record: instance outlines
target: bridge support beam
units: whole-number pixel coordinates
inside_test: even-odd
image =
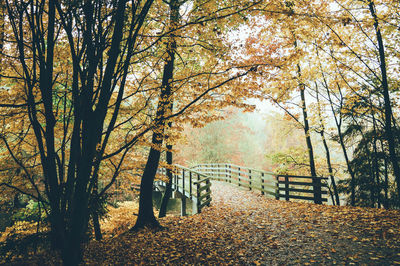
[[[197,203],[197,198],[193,198],[192,201],[192,215],[195,214],[199,213],[198,202]]]

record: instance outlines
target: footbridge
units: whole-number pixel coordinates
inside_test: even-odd
[[[283,175],[257,169],[240,166],[228,163],[220,163],[216,164],[200,164],[192,168],[188,168],[178,165],[171,166],[172,176],[172,189],[182,197],[182,214],[185,215],[186,198],[192,200],[192,213],[200,213],[203,208],[210,205],[211,201],[211,180],[221,181],[252,191],[258,191],[263,195],[274,198],[278,200],[283,199],[287,201],[291,199],[304,200],[312,201],[316,203],[327,202],[328,186],[326,177],[316,177],[296,175]],[[156,180],[155,187],[160,190],[165,189],[167,172],[166,168],[160,168],[159,173],[163,180]]]

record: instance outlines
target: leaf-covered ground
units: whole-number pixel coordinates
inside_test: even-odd
[[[87,247],[85,253],[85,263],[93,265],[158,264],[200,264],[290,265],[295,264],[348,264],[389,265],[400,264],[400,212],[362,208],[340,207],[278,201],[222,183],[214,182],[212,186],[213,196],[212,206],[206,209],[200,214],[187,217],[168,217],[161,219],[161,224],[168,229],[158,231],[144,230],[137,232],[130,232],[98,242],[92,241]]]
[[[321,264],[373,264],[377,265],[400,264],[400,213],[396,211],[389,211],[372,209],[328,206],[319,206],[314,204],[286,202],[269,199],[254,193],[221,183],[213,182],[213,204],[200,214],[188,217],[169,217],[162,219],[162,223],[168,230],[156,231],[143,231],[125,234],[116,238],[100,242],[93,242],[88,248],[86,254],[86,262],[92,264],[164,264],[214,264],[218,263],[237,264]]]

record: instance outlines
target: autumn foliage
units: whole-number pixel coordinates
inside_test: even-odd
[[[204,0],[88,1],[31,0],[25,1],[3,0],[0,4],[0,217],[5,216],[1,241],[24,239],[32,235],[48,244],[66,265],[77,265],[84,258],[93,263],[120,263],[108,258],[98,261],[92,256],[95,252],[84,255],[84,245],[91,245],[89,240],[116,237],[129,227],[134,229],[115,240],[118,248],[126,240],[130,248],[141,239],[164,242],[180,251],[168,250],[177,260],[160,259],[164,262],[177,262],[184,246],[178,246],[180,240],[192,247],[203,238],[196,236],[191,240],[170,238],[167,232],[140,231],[145,227],[160,228],[151,200],[154,180],[166,153],[170,165],[173,153],[176,162],[191,166],[197,163],[220,162],[243,164],[279,172],[312,176],[315,203],[321,203],[317,176],[328,176],[331,204],[391,209],[400,208],[399,123],[399,4],[393,0],[340,1],[272,0],[208,1]],[[395,247],[396,232],[390,216],[397,217],[397,212],[368,209],[365,217],[348,207],[336,209],[310,205],[317,223],[331,219],[335,226],[358,219],[355,223],[385,221],[378,231],[360,224],[348,229],[357,233],[341,240],[353,247],[365,244],[383,244],[375,239],[379,235]],[[225,256],[238,263],[262,263],[263,253],[253,260],[234,238],[228,243],[218,243],[217,236],[233,237],[211,226],[205,226],[211,243],[200,252],[190,249],[189,262],[225,263],[210,247],[231,247],[236,253],[224,250]],[[266,121],[268,141],[256,142],[260,132],[252,132],[246,117],[231,118],[243,111],[254,111],[253,101],[272,104],[283,112],[267,117]],[[181,220],[170,218],[165,220],[175,238],[190,225],[207,225],[212,219],[206,214]],[[277,203],[271,210],[282,214],[283,223],[290,227],[289,213],[299,216],[305,205]],[[289,230],[292,241],[297,243],[297,234],[307,235],[307,241],[322,233],[307,223],[303,231]],[[398,261],[391,248],[369,259],[385,263]],[[330,263],[340,243],[327,248],[330,255],[308,260]],[[365,263],[366,252],[359,256],[344,260]],[[279,240],[270,238],[267,246],[278,250]],[[260,240],[265,224],[276,220],[264,222],[258,217]],[[222,204],[217,206],[228,213],[241,213]],[[165,252],[166,246],[160,246],[158,251],[147,247],[146,253]],[[228,224],[241,232],[232,218],[220,224]],[[333,229],[325,224],[326,233],[337,236]],[[113,241],[94,245],[100,250]],[[146,262],[157,262],[154,258],[146,257]],[[212,206],[209,215],[219,210]]]

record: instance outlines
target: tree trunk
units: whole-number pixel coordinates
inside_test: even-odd
[[[0,54],[4,53],[3,52],[4,43],[5,31],[5,20],[6,6],[5,1],[0,1]],[[0,64],[2,61],[3,56],[0,56]],[[2,68],[1,63],[0,65],[0,71]]]
[[[326,82],[325,81],[325,86],[327,93],[333,116],[334,116],[335,124],[336,125],[340,144],[342,149],[348,171],[351,177],[351,183],[350,181],[351,191],[351,203],[350,201],[351,206],[355,206],[355,176],[352,168],[351,167],[350,162],[347,151],[344,141],[342,132],[341,127],[342,120],[337,118],[335,109],[334,108],[332,99],[330,91],[328,86]],[[337,85],[340,93],[341,95],[341,90],[338,84]],[[341,102],[340,106],[342,107],[342,103],[343,97],[341,97]],[[341,115],[340,112],[339,115]]]
[[[384,206],[387,210],[389,208],[389,204],[388,191],[389,182],[388,171],[388,165],[386,157],[384,159],[384,167],[385,183],[384,189],[385,197]]]
[[[15,193],[13,199],[13,207],[14,209],[18,209],[22,207],[21,206],[19,198],[19,193]]]
[[[371,104],[371,111],[373,122],[373,129],[374,133],[373,140],[373,163],[375,172],[376,184],[376,193],[377,207],[381,209],[381,192],[380,175],[378,159],[377,142],[377,136],[378,132],[377,132],[375,115],[373,109],[372,102]]]
[[[309,125],[307,113],[307,108],[305,98],[305,86],[301,80],[301,69],[300,64],[297,64],[297,71],[299,86],[301,101],[301,106],[303,115],[303,119],[304,123],[303,127],[305,134],[307,148],[308,152],[310,169],[310,173],[313,178],[312,179],[314,198],[314,203],[318,204],[322,204],[321,183],[321,179],[317,177],[315,164],[314,157],[313,148],[311,140]],[[297,49],[297,40],[295,34],[292,32],[294,39],[294,48]]]
[[[166,216],[168,202],[172,194],[172,186],[173,176],[171,168],[167,168],[167,172],[168,182],[166,186],[164,195],[163,196],[159,212],[159,216],[157,217],[161,218]],[[172,150],[172,145],[167,145],[166,162],[167,160],[168,167],[172,167],[172,155],[171,148]]]
[[[102,206],[100,206],[101,202],[99,202],[98,191],[98,177],[97,175],[93,178],[97,179],[95,181],[93,193],[92,198],[93,196],[92,203],[92,207],[91,205],[92,212],[91,216],[92,218],[93,226],[96,240],[99,241],[103,238],[102,237],[101,229],[99,221],[99,217],[98,213],[100,208],[102,208]]]
[[[354,206],[355,204],[355,178],[354,173],[351,167],[342,134],[341,129],[342,118],[340,118],[339,122],[334,107],[328,83],[323,70],[322,67],[320,60],[319,63],[323,80],[323,83],[326,90],[329,102],[333,116],[334,116],[335,124],[336,125],[339,138],[339,142],[340,144],[345,158],[347,169],[351,177],[351,205]],[[342,107],[343,102],[343,98],[340,87],[337,83],[337,86],[341,96],[340,103],[340,107]],[[317,54],[319,58],[318,52],[317,48]],[[339,111],[339,116],[342,116],[341,115]]]
[[[329,194],[331,198],[333,206],[334,205],[336,205],[335,201],[334,192],[333,194],[332,190],[330,186],[328,186]]]
[[[331,161],[330,152],[325,136],[325,125],[322,116],[321,111],[321,107],[319,97],[319,92],[317,82],[316,85],[316,96],[318,108],[318,114],[320,122],[321,127],[320,132],[321,138],[323,142],[324,147],[326,156],[326,160],[328,168],[328,170],[334,195],[334,200],[332,196],[332,201],[335,206],[335,202],[336,200],[336,205],[340,206],[340,201],[339,197],[335,180],[333,175],[333,171]]]
[[[340,206],[340,201],[334,176],[333,175],[333,171],[331,163],[330,155],[330,151],[325,138],[323,130],[320,134],[322,139],[326,155],[326,160],[327,162],[330,179],[332,185],[333,191],[335,197],[336,205]]]
[[[71,227],[66,238],[66,245],[62,251],[63,264],[66,265],[74,265],[72,266],[79,265],[82,261],[82,243],[86,233],[88,216],[88,209],[84,207],[80,207],[82,208],[78,208],[74,215],[80,215],[79,218],[75,217],[71,222]],[[83,203],[86,207],[88,205]]]
[[[154,215],[152,199],[153,185],[156,172],[159,164],[160,156],[160,151],[163,140],[165,128],[165,117],[172,105],[172,100],[171,81],[173,80],[174,62],[177,45],[173,30],[176,28],[179,20],[179,12],[180,4],[178,0],[172,0],[169,2],[170,10],[170,28],[172,31],[168,38],[167,51],[168,56],[164,66],[162,83],[160,96],[156,114],[155,127],[152,139],[152,144],[141,181],[138,218],[135,225],[131,230],[136,230],[145,227],[161,227]]]
[[[51,214],[50,217],[50,234],[51,248],[55,250],[63,250],[66,244],[66,233],[65,231],[66,227],[64,222],[61,216],[59,215]]]
[[[87,162],[85,163],[81,163],[78,168],[77,181],[75,187],[75,193],[72,203],[73,204],[70,208],[72,209],[70,222],[68,226],[68,234],[66,237],[66,245],[64,248],[62,253],[64,265],[79,265],[82,261],[82,245],[88,226],[88,222],[90,217],[89,202],[89,195],[86,191],[87,187],[87,181],[90,176],[90,170],[91,160],[84,156],[82,160]],[[95,149],[94,145],[93,149]]]
[[[395,178],[397,184],[397,188],[398,200],[400,197],[400,168],[395,148],[396,145],[394,135],[392,129],[392,110],[389,92],[389,86],[387,76],[386,64],[385,59],[385,54],[383,40],[379,26],[378,19],[376,14],[375,7],[373,1],[369,0],[369,7],[371,15],[374,20],[374,25],[378,43],[380,67],[382,78],[381,82],[383,91],[382,91],[384,98],[385,122],[385,134],[387,142],[388,142],[389,154],[392,165]]]
[[[351,179],[350,185],[351,187],[351,206],[355,206],[355,177],[352,167],[351,169],[350,161],[348,156],[346,147],[344,141],[343,136],[341,131],[341,127],[340,123],[336,123],[339,139],[339,140],[343,153],[347,167],[347,169],[350,175]]]
[[[139,210],[138,217],[135,225],[134,230],[145,227],[149,227],[156,228],[160,226],[154,215],[152,197],[153,188],[153,184],[156,172],[158,167],[160,156],[160,150],[152,147],[150,150],[146,165],[144,171],[141,181],[140,189]],[[162,135],[157,133],[153,133],[152,144],[161,146],[162,140]]]
[[[99,217],[97,213],[95,211],[92,215],[93,226],[94,228],[95,235],[95,239],[98,241],[102,240],[102,234],[100,225],[99,221]]]
[[[313,177],[312,181],[313,185],[314,201],[314,203],[318,204],[322,204],[321,183],[321,179],[317,177],[316,171],[312,144],[311,139],[308,119],[306,106],[305,95],[305,89],[304,85],[300,84],[301,107],[302,109],[304,124],[304,129],[307,147],[308,151],[310,167],[310,172],[312,177]],[[300,77],[301,70],[299,65],[297,66],[298,70],[298,74]]]

